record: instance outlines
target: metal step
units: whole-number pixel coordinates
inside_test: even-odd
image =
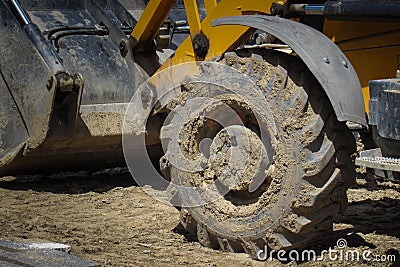
[[[363,167],[370,168],[377,170],[385,171],[400,172],[400,158],[396,158],[386,157],[382,156],[381,150],[379,148],[377,149],[373,149],[360,152],[360,157],[356,158],[355,165]]]

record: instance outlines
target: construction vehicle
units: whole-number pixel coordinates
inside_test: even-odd
[[[196,200],[179,192],[171,195],[186,204],[180,209],[182,225],[205,246],[235,252],[244,251],[255,257],[266,245],[273,250],[299,248],[310,245],[313,240],[332,230],[333,216],[345,209],[347,203],[346,190],[354,182],[355,174],[351,154],[356,150],[354,138],[346,123],[355,129],[372,132],[376,142],[383,154],[380,158],[369,158],[368,162],[385,160],[393,171],[399,168],[397,159],[387,160],[385,156],[400,157],[399,79],[394,79],[400,60],[400,1],[343,0],[337,1],[203,0],[170,1],[166,0],[135,1],[91,0],[34,1],[0,0],[0,55],[1,131],[0,170],[3,175],[30,172],[44,172],[84,168],[103,168],[123,163],[121,136],[125,112],[136,90],[150,78],[177,64],[194,62],[196,67],[186,69],[186,77],[199,77],[204,81],[226,80],[225,86],[233,91],[246,88],[247,83],[240,86],[239,73],[225,80],[224,66],[234,69],[252,82],[265,104],[261,109],[258,103],[245,103],[226,91],[194,84],[182,87],[177,97],[198,96],[217,97],[237,112],[244,124],[226,127],[250,139],[249,153],[258,153],[264,148],[268,158],[241,176],[250,177],[255,173],[262,173],[261,183],[249,191],[253,180],[245,178],[237,187],[221,182],[228,192],[212,204],[196,205]],[[174,151],[181,151],[189,159],[194,159],[204,152],[200,149],[202,139],[208,137],[213,143],[207,147],[223,161],[235,145],[233,139],[226,138],[226,130],[196,113],[190,113],[190,122],[180,126],[177,117],[186,100],[173,104],[174,98],[156,103],[145,125],[146,149],[165,178],[179,185],[202,185],[218,180],[220,165],[209,162],[202,170],[192,173],[173,165]],[[254,114],[247,108],[253,106],[259,111],[263,125],[258,124]],[[186,129],[176,138],[168,132],[179,126]],[[153,100],[151,96],[143,95],[143,107]],[[259,140],[263,132],[268,138],[267,145]],[[221,67],[215,68],[207,62],[218,62]],[[160,149],[164,141],[168,151]],[[154,90],[162,83],[155,81]]]

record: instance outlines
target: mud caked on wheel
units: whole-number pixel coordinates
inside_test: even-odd
[[[354,139],[345,124],[337,120],[328,98],[317,81],[300,59],[289,55],[273,51],[261,51],[240,50],[228,53],[217,60],[218,64],[202,63],[198,73],[182,87],[181,102],[175,108],[161,130],[161,139],[167,151],[161,162],[161,170],[172,179],[172,186],[195,187],[195,195],[188,191],[171,189],[181,204],[181,224],[190,233],[197,237],[200,243],[208,247],[234,252],[246,251],[255,259],[258,252],[266,246],[273,250],[300,248],[308,245],[323,233],[332,231],[332,217],[345,209],[347,203],[346,190],[356,177],[350,156],[355,149]],[[192,99],[214,99],[194,104],[190,103]],[[196,166],[190,166],[190,160],[201,162]],[[183,109],[187,105],[192,105],[190,112]]]

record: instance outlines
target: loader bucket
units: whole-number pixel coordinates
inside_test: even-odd
[[[137,60],[131,52],[125,57],[121,56],[119,45],[122,39],[128,36],[148,1],[83,0],[57,1],[48,0],[38,1],[25,0],[15,1],[0,0],[0,160],[0,175],[38,172],[42,173],[83,168],[104,168],[124,163],[121,142],[121,136],[123,117],[127,106],[136,89],[161,65],[160,58],[166,58],[171,51],[167,50],[149,53],[143,61],[145,64],[137,64]],[[170,16],[177,20],[185,17],[181,1],[177,1],[176,7],[171,11]],[[14,6],[15,2],[20,5],[21,10]],[[185,36],[176,36],[179,40],[183,40]]]
[[[48,84],[53,75],[51,71],[32,43],[14,15],[13,15],[5,1],[0,1],[0,84],[0,116],[1,120],[0,127],[0,165],[5,166],[11,163],[17,156],[35,148],[44,141],[49,126],[50,116],[53,104],[55,92],[54,86]]]

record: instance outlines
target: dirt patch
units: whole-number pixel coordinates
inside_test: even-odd
[[[134,184],[128,173],[118,173],[111,175],[100,173],[90,175],[83,173],[70,174],[51,178],[38,176],[25,178],[4,177],[0,181],[0,237],[9,239],[40,238],[71,245],[73,254],[96,261],[105,266],[178,266],[182,265],[201,266],[264,266],[265,262],[252,261],[245,253],[234,254],[217,251],[203,247],[198,243],[186,238],[182,229],[178,224],[179,220],[178,211],[174,208],[155,201]],[[313,247],[318,251],[334,247],[338,238],[345,238],[350,249],[370,249],[373,255],[395,254],[399,261],[400,241],[400,184],[388,181],[377,181],[372,183],[360,178],[357,182],[357,186],[348,191],[350,204],[345,215],[336,217],[333,234],[324,237]],[[371,266],[391,266],[388,262],[384,263],[370,262]],[[315,262],[305,262],[302,266],[320,266]],[[269,263],[275,266],[284,266],[275,259]],[[342,266],[344,262],[328,262],[335,266]]]

